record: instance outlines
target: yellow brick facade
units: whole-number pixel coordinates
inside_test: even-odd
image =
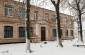
[[[8,43],[21,42],[25,42],[25,38],[19,38],[19,30],[18,32],[19,28],[20,27],[25,27],[25,20],[18,14],[17,10],[20,6],[21,8],[23,4],[21,3],[14,2],[13,0],[0,0],[1,4],[0,2],[0,43]],[[33,28],[33,36],[31,37],[32,41],[34,41],[35,43],[35,41],[39,42],[39,41],[43,40],[42,36],[43,34],[43,32],[45,32],[44,35],[46,37],[44,37],[44,41],[48,41],[53,40],[57,37],[53,37],[53,29],[56,29],[55,19],[54,21],[53,17],[54,11],[53,11],[46,9],[34,6],[31,6],[30,11],[31,9],[30,13],[30,17],[31,25]],[[72,16],[60,13],[62,14],[60,14],[61,18],[61,28],[63,31],[62,32],[63,34],[62,39],[73,39],[73,36],[70,35],[70,30],[73,30],[73,24],[70,24],[71,19],[72,21]],[[4,26],[12,26],[13,28],[13,38],[4,38]],[[5,10],[4,9],[6,4],[9,4],[13,6],[12,10],[13,14],[13,16],[12,16],[8,17],[10,16],[5,16]],[[34,20],[34,11],[38,11],[38,16],[37,20]],[[47,22],[45,19],[45,13],[48,13],[49,14],[49,18]],[[64,24],[64,20],[66,17],[69,22],[67,23],[69,24]],[[68,36],[65,36],[65,31],[63,30],[68,30],[69,33]],[[44,28],[44,31],[43,30]]]

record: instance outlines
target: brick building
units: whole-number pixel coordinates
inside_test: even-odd
[[[24,8],[25,6],[24,7],[23,3],[14,1],[12,0],[0,0],[0,43],[6,43],[21,42],[25,42],[25,24],[26,12]],[[31,9],[30,15],[30,19],[31,23],[30,32],[31,38],[34,42],[35,40],[38,41],[47,41],[54,40],[56,37],[56,25],[54,11],[38,7],[34,6],[31,6],[30,11]],[[62,14],[60,14],[61,18],[61,27],[62,35],[62,39],[73,39],[73,27],[72,20],[72,16],[60,13]]]

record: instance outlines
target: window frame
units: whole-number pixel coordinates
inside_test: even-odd
[[[19,32],[18,30],[19,34],[19,38],[25,38],[26,37],[25,32],[25,27],[19,27]]]
[[[25,8],[20,7],[18,10],[19,15],[23,18],[27,18],[27,14]],[[24,15],[24,16],[23,17],[23,15]]]
[[[13,9],[12,5],[10,5],[6,4],[4,8],[5,12],[4,10],[5,16],[9,16],[12,17],[13,15]]]
[[[4,26],[4,38],[13,38],[13,26]],[[10,30],[10,28],[11,28],[11,29]]]
[[[65,36],[68,36],[69,32],[68,34],[68,30],[65,30]]]
[[[73,35],[73,30],[70,30],[70,35],[73,36],[74,34]]]
[[[38,11],[34,11],[34,20],[38,20]]]
[[[45,21],[49,21],[49,13],[45,13],[44,17],[45,19]]]
[[[57,37],[57,34],[56,29],[54,29],[52,30],[53,36],[53,37]]]

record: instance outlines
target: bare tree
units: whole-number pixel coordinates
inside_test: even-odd
[[[57,25],[56,23],[58,30],[58,39],[57,37],[58,45],[61,47],[63,47],[61,37],[61,31],[60,18],[60,13],[59,12],[60,8],[59,10],[60,6],[59,8],[60,2],[60,0],[51,0],[51,1],[55,8],[57,17],[56,16]]]
[[[27,19],[26,23],[27,25],[27,29],[26,27],[27,31],[26,42],[26,51],[27,53],[28,49],[31,54],[30,43],[30,0],[27,0]]]
[[[71,8],[71,11],[73,9],[73,13],[75,13],[75,16],[77,17],[77,22],[79,27],[79,31],[80,31],[80,38],[79,38],[79,41],[83,42],[83,35],[82,35],[82,18],[85,13],[85,10],[84,9],[85,9],[85,3],[83,3],[84,0],[74,0],[72,2],[68,2],[69,5],[70,5]],[[69,0],[68,0],[69,1]],[[75,11],[75,12],[74,12]]]

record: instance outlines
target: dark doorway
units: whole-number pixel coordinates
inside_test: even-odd
[[[41,27],[41,41],[45,41],[46,39],[45,27]]]

